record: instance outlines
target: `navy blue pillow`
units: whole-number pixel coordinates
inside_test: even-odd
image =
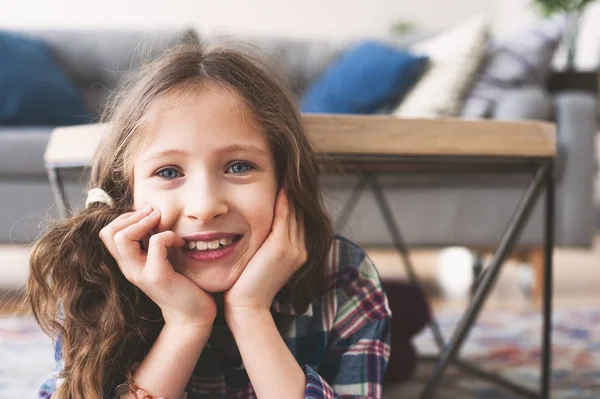
[[[50,49],[42,41],[3,31],[0,31],[0,124],[7,125],[48,125],[52,126],[80,124],[90,122],[91,118],[77,89],[68,79],[54,62]]]
[[[360,44],[350,49],[328,68],[328,70],[311,85],[302,99],[300,107],[301,112],[355,114],[366,114],[373,113],[382,106],[390,103],[399,101],[419,78],[424,70],[428,61],[428,57],[413,54],[406,50],[399,49],[377,42],[369,41]]]

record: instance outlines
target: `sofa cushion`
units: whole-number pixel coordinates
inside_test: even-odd
[[[48,47],[44,42],[5,31],[0,31],[0,94],[0,124],[9,125],[65,125],[80,124],[89,121],[88,111],[77,89],[56,64]]]
[[[311,84],[342,54],[350,47],[360,43],[355,39],[314,39],[294,38],[282,36],[234,35],[227,35],[220,33],[214,33],[210,35],[206,35],[202,38],[210,42],[242,41],[258,48],[263,54],[267,56],[277,69],[282,70],[285,77],[287,86],[296,98],[300,99]],[[431,35],[429,32],[418,32],[414,33],[400,34],[377,39],[379,41],[398,48],[405,48]]]
[[[415,55],[408,51],[394,48],[383,43],[368,41],[352,47],[323,74],[308,90],[301,102],[301,112],[309,112],[355,114],[368,114],[374,112],[383,105],[396,101],[403,96],[419,77],[427,63],[427,57]]]
[[[430,60],[429,68],[423,76],[394,112],[394,116],[403,117],[434,118],[455,116],[459,112],[462,101],[469,88],[483,58],[488,35],[488,24],[483,17],[477,16],[429,39],[411,46],[413,52],[427,56]]]
[[[561,37],[564,21],[561,17],[545,20],[535,26],[498,41],[489,45],[484,66],[462,106],[461,113],[462,117],[475,118],[490,117],[493,113],[498,100],[510,90],[525,85],[544,85],[552,66],[552,60]]]
[[[284,73],[287,86],[296,98],[300,99],[310,85],[343,51],[346,46],[342,42],[330,41],[307,40],[273,37],[275,38],[243,37],[241,39],[257,47],[267,56],[277,69]]]
[[[504,120],[541,120],[546,121],[551,119],[553,110],[552,98],[541,86],[535,85],[529,85],[515,89],[507,90],[497,104],[492,115],[493,119]]]

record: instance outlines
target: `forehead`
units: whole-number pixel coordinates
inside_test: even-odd
[[[140,144],[140,156],[171,148],[179,148],[191,151],[208,152],[222,147],[234,145],[251,145],[270,152],[269,142],[260,125],[242,98],[233,91],[214,84],[191,89],[182,89],[165,94],[150,107],[144,126],[143,140]]]

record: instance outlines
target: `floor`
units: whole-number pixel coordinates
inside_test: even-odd
[[[556,309],[593,305],[600,306],[600,296],[597,292],[600,288],[600,233],[596,238],[594,247],[590,250],[558,248],[555,253],[554,284],[554,303]],[[21,246],[0,246],[0,314],[6,314],[26,311],[19,309],[27,276],[27,263],[29,248]],[[486,304],[486,308],[523,309],[536,308],[541,305],[534,300],[520,287],[529,277],[527,268],[513,261],[509,261],[500,273],[497,283]],[[441,250],[421,250],[415,249],[410,253],[415,268],[432,300],[434,309],[440,310],[465,306],[466,296],[455,295],[451,298],[443,294],[443,290],[438,280],[438,270],[443,263]],[[382,278],[406,280],[407,276],[398,254],[392,250],[370,248],[367,252],[379,269]],[[456,269],[464,269],[464,265],[456,264]]]

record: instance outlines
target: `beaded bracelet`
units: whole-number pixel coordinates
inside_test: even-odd
[[[156,399],[151,395],[144,389],[136,385],[133,380],[131,371],[128,370],[126,374],[126,382],[117,386],[116,390],[117,397],[118,397],[127,393],[131,393],[135,399]],[[184,392],[182,399],[187,399],[187,392]],[[165,398],[159,397],[158,399],[163,399]]]
[[[132,378],[132,373],[128,369],[126,376],[126,382],[117,386],[116,391],[117,395],[123,395],[127,393],[131,393],[135,399],[154,399],[154,397],[151,395],[144,389],[136,385]],[[164,399],[162,398],[156,398],[157,399]]]

